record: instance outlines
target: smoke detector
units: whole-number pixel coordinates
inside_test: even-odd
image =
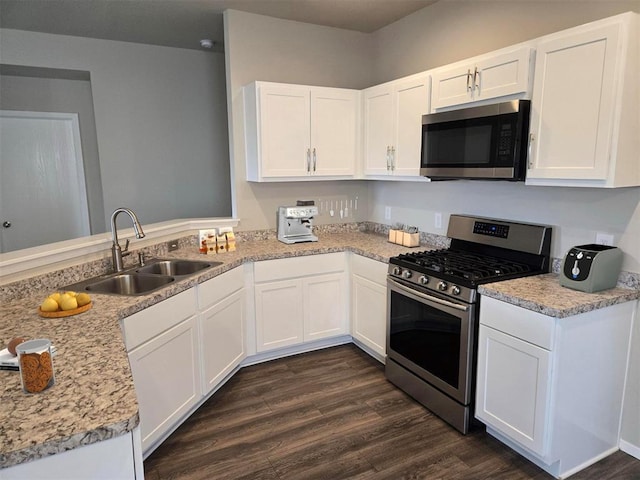
[[[208,39],[203,39],[201,40],[200,41],[200,46],[203,48],[210,49],[213,47],[214,43],[212,40]]]

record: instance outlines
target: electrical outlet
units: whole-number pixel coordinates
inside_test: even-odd
[[[597,232],[596,235],[596,244],[609,246],[613,246],[614,240],[614,236],[610,234],[608,234],[601,232]]]
[[[434,218],[434,227],[437,229],[441,229],[442,227],[442,213],[438,212],[436,212]]]
[[[385,210],[384,215],[385,220],[390,220],[391,218],[391,207],[389,206],[385,206]]]

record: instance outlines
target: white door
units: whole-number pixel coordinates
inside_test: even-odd
[[[269,85],[261,87],[260,93],[262,177],[286,177],[305,176],[310,173],[310,92],[308,87],[292,85]]]
[[[391,85],[384,85],[364,90],[364,173],[368,175],[387,175],[391,173],[390,152],[393,142],[393,129],[394,125],[393,108],[393,94]]]
[[[616,70],[620,54],[620,25],[616,24],[575,35],[558,38],[541,43],[537,48],[534,86],[531,116],[531,150],[527,177],[531,179],[607,179],[616,93]]]
[[[419,176],[420,172],[422,129],[422,116],[429,113],[429,76],[424,76],[410,81],[399,83],[395,89],[396,94],[395,113],[396,122],[395,127],[395,135],[396,141],[393,149],[392,168],[394,175]]]
[[[298,344],[303,342],[303,316],[302,285],[300,280],[285,280],[255,285],[256,331],[256,348],[258,352],[262,352],[286,346]]]
[[[386,354],[386,287],[361,276],[357,275],[353,275],[352,280],[352,335],[367,346],[384,358]]]
[[[357,151],[357,126],[358,92],[353,90],[325,89],[314,88],[311,92],[311,140],[312,158],[311,173],[315,175],[350,176],[354,175]]]
[[[304,313],[305,317],[304,326],[304,341],[307,342],[340,335],[347,334],[346,281],[344,273],[336,273],[304,279],[303,283]]]
[[[551,380],[551,352],[534,345],[481,324],[479,332],[476,405],[476,416],[487,425],[492,427],[539,455],[545,455],[548,447],[547,436],[547,427],[549,423],[549,399]]]
[[[0,252],[6,252],[90,235],[89,220],[78,118],[77,114],[7,111],[0,111],[0,223]]]

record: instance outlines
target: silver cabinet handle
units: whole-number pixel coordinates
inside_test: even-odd
[[[313,172],[315,173],[316,170],[317,156],[316,152],[316,148],[314,148],[313,151]]]
[[[530,132],[529,136],[528,155],[528,168],[531,169],[533,168],[533,151],[535,140],[535,134]]]
[[[307,151],[306,156],[307,170],[308,174],[310,171],[311,153],[310,148],[308,148]]]
[[[480,86],[478,82],[479,72],[477,66],[476,66],[474,70],[473,79],[473,84],[474,82],[473,88],[479,90]]]
[[[393,145],[391,148],[391,170],[394,171],[395,169],[395,148]]]
[[[468,69],[467,76],[467,91],[470,91],[471,89],[470,81],[471,77],[471,73],[470,69]]]
[[[390,151],[391,147],[389,146],[387,146],[386,155],[386,166],[388,172],[390,169]]]

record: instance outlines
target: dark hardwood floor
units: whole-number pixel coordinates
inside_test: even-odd
[[[553,478],[481,430],[463,436],[385,380],[383,366],[353,345],[346,345],[243,368],[194,414],[144,462],[146,479],[228,479],[239,480],[282,479],[327,480],[350,479],[430,479],[464,480],[498,479],[513,480],[526,479],[545,480]],[[616,453],[570,478],[574,480],[640,480],[640,461],[622,452]]]

